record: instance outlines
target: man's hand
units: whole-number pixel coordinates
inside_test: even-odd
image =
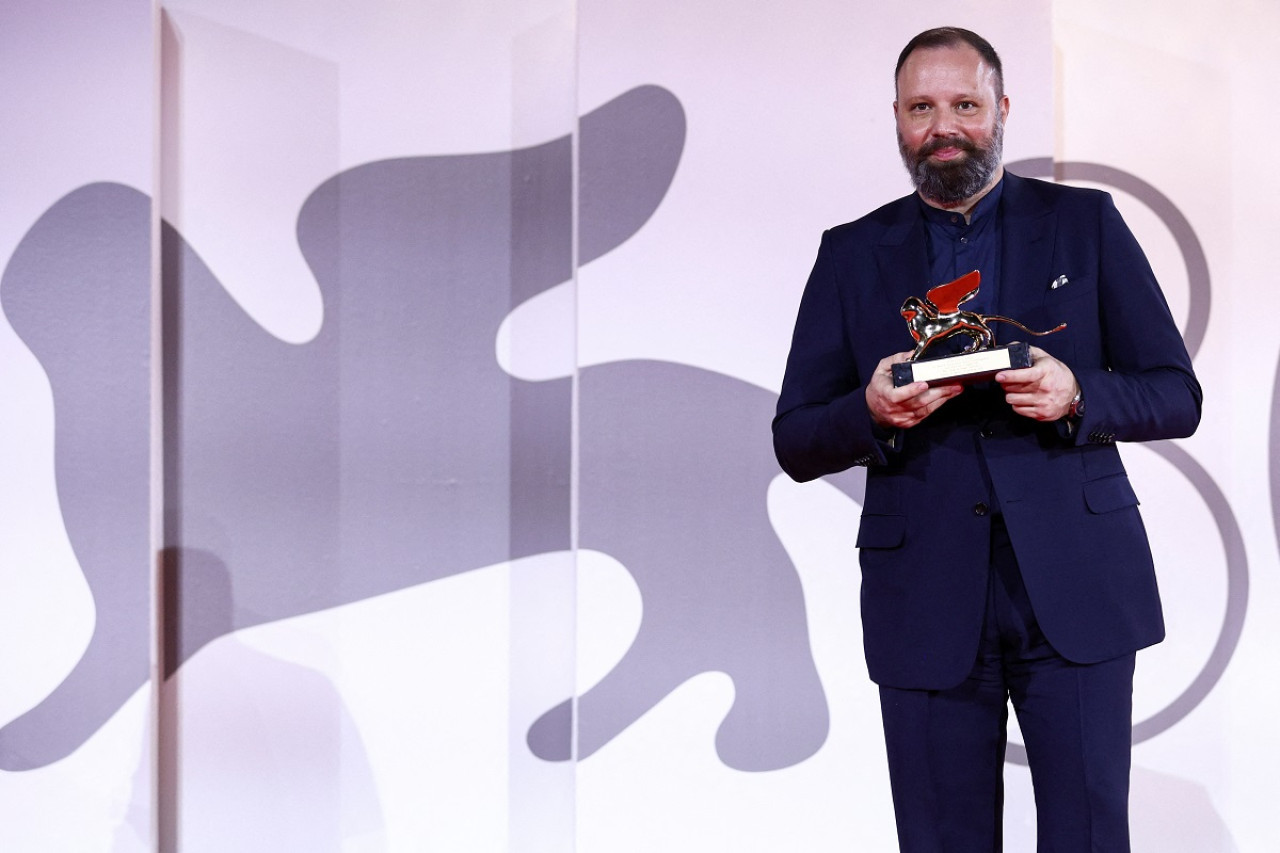
[[[908,361],[910,352],[902,352],[881,360],[866,388],[866,402],[875,422],[885,428],[909,428],[921,422],[944,403],[964,390],[962,385],[956,384],[939,385],[931,388],[924,382],[917,382],[898,388],[893,386],[891,364]]]
[[[1069,411],[1071,402],[1080,389],[1072,371],[1063,363],[1037,347],[1030,348],[1033,364],[1027,368],[1000,371],[994,378],[1002,387],[1005,392],[1005,399],[1017,414],[1041,421],[1053,421],[1064,417]]]

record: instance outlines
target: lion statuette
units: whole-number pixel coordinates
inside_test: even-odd
[[[1047,331],[1035,331],[1010,318],[961,310],[960,306],[975,297],[979,293],[980,273],[975,270],[955,280],[930,289],[924,298],[912,296],[905,300],[900,311],[916,344],[908,360],[915,361],[930,347],[955,335],[963,335],[970,339],[962,350],[966,353],[994,347],[995,336],[988,324],[995,321],[1011,324],[1031,335],[1044,336],[1060,331],[1067,326],[1063,323]]]

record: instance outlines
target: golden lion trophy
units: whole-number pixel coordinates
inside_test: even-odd
[[[1014,319],[996,315],[985,315],[961,309],[961,305],[973,299],[979,293],[980,273],[975,270],[953,281],[930,289],[923,299],[913,296],[906,298],[900,310],[916,343],[908,361],[892,365],[894,385],[898,387],[919,381],[927,381],[930,385],[971,382],[988,377],[1003,369],[1030,367],[1031,356],[1027,343],[1017,341],[997,347],[989,322],[1001,322],[1013,325],[1031,335],[1044,336],[1065,329],[1065,322],[1047,331],[1035,332]],[[931,358],[922,358],[930,348],[957,335],[969,338],[959,353]]]

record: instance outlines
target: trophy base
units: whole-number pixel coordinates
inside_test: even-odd
[[[1023,368],[1031,366],[1031,357],[1028,345],[1023,342],[1015,342],[1005,346],[920,361],[909,361],[892,365],[893,385],[898,387],[921,381],[927,382],[930,386],[944,384],[967,383],[987,378],[1002,370]]]

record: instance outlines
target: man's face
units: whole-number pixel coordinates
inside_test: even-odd
[[[899,73],[894,107],[899,145],[903,161],[922,197],[940,207],[955,207],[990,187],[998,177],[1002,156],[1003,123],[1008,111],[1008,98],[995,95],[995,73],[968,44],[953,47],[918,49],[908,56]]]

